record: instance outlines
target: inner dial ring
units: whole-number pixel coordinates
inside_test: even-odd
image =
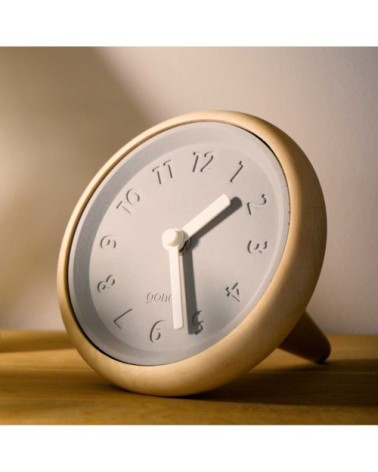
[[[290,210],[288,187],[281,166],[270,148],[255,135],[234,125],[214,122],[197,122],[174,127],[158,134],[134,149],[107,174],[91,197],[79,220],[72,243],[68,267],[68,288],[74,314],[83,332],[97,348],[117,360],[135,365],[156,365],[177,362],[203,351],[226,336],[251,312],[269,285],[281,260],[287,239]],[[184,272],[187,307],[183,330],[173,330],[169,262],[161,237],[167,229],[181,228],[222,194],[230,196],[231,205],[183,245],[180,256]]]

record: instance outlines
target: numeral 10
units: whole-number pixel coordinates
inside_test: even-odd
[[[137,204],[140,200],[140,195],[133,189],[131,189],[127,191],[125,195],[125,199],[120,201],[117,205],[116,207],[117,209],[121,209],[125,211],[130,214],[131,212],[132,207]]]

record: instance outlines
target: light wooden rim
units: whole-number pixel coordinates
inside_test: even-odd
[[[90,183],[80,199],[69,221],[60,250],[57,279],[58,297],[64,323],[76,347],[85,360],[97,371],[117,385],[136,392],[158,395],[186,395],[210,389],[229,381],[257,365],[285,339],[297,322],[307,306],[319,276],[324,256],[326,239],[326,212],[321,188],[313,168],[301,149],[283,132],[264,120],[238,112],[222,111],[206,111],[180,116],[164,122],[146,131],[121,148],[100,170]],[[232,124],[255,134],[271,148],[283,168],[288,185],[291,211],[288,239],[280,264],[271,283],[255,308],[233,331],[213,346],[190,358],[170,364],[158,366],[135,366],[117,361],[100,352],[86,337],[77,323],[70,301],[68,289],[68,258],[75,229],[86,205],[98,185],[117,163],[136,147],[158,133],[180,125],[201,121],[212,121]]]

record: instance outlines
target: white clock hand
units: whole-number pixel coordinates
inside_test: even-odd
[[[185,242],[189,239],[209,223],[228,207],[231,205],[231,199],[225,194],[223,194],[218,198],[195,217],[182,228],[182,230],[185,234]]]
[[[181,267],[180,250],[183,246],[185,242],[214,219],[224,210],[231,205],[231,200],[227,195],[223,194],[201,212],[181,229],[168,229],[163,233],[162,240],[164,248],[168,251],[170,268],[172,302],[173,324],[174,329],[179,329],[183,327],[186,314],[186,305],[185,288],[183,272]]]
[[[182,231],[178,229],[168,229],[163,233],[162,240],[164,248],[167,249],[169,257],[171,288],[172,302],[173,324],[173,329],[181,329],[184,325],[184,319],[186,315],[186,305],[185,288],[183,272],[181,266],[181,257],[179,252],[185,241],[184,235]]]

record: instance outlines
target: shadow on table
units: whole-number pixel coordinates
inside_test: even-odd
[[[237,404],[313,405],[342,406],[378,406],[378,359],[342,359],[330,361],[323,365],[307,364],[268,369],[262,369],[258,367],[247,374],[228,384],[211,391],[186,397],[191,400],[201,400],[213,402],[227,402]],[[1,331],[0,331],[0,353],[13,352],[25,352],[70,349],[74,349],[66,332]],[[79,380],[85,378],[90,384],[90,389],[94,388],[93,381],[96,385],[95,389],[106,390],[114,393],[122,391],[96,375],[93,370],[89,369],[86,373],[81,370],[76,372]],[[50,382],[53,371],[45,372],[46,381]],[[54,381],[63,379],[65,370],[59,370],[59,378]],[[23,391],[28,379],[23,378]],[[16,372],[11,377],[16,377],[20,374]],[[68,370],[70,377],[73,371]],[[32,372],[28,372],[29,379]]]
[[[378,406],[378,359],[365,359],[363,360],[336,360],[320,366],[294,367],[268,371],[252,371],[234,382],[209,392],[197,395],[193,398],[225,402],[300,405],[333,405]]]

